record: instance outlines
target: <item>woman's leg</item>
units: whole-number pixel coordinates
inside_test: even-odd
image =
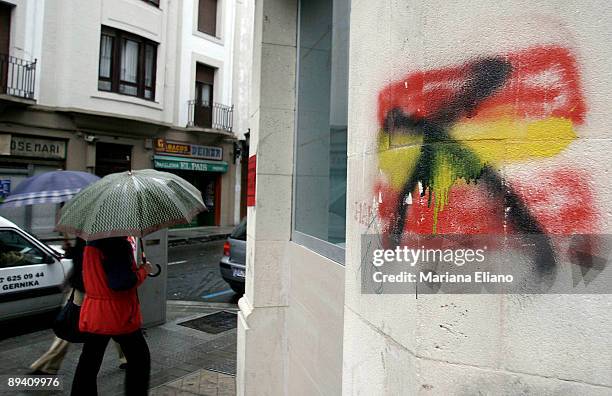
[[[48,351],[43,354],[39,359],[32,363],[30,367],[35,371],[39,371],[48,374],[56,375],[60,368],[63,360],[68,350],[69,342],[55,336],[55,339]]]
[[[76,396],[86,395],[97,396],[97,377],[110,336],[92,334],[88,334],[75,372],[72,388],[71,395]]]
[[[122,350],[120,345],[115,341],[113,339],[113,344],[117,352],[120,364],[126,364],[127,362],[127,358],[126,360],[125,355]]]
[[[56,337],[53,343],[47,352],[44,354],[30,366],[35,371],[40,371],[49,374],[57,374],[60,368],[69,346],[69,342]],[[64,304],[66,303],[73,290],[74,294],[73,302],[77,305],[81,306],[84,296],[84,294],[77,289],[72,289],[64,295]]]
[[[148,346],[141,330],[125,335],[113,336],[113,338],[121,347],[128,362],[126,371],[125,390],[125,395],[134,396],[147,395],[148,393],[150,374],[150,355]]]

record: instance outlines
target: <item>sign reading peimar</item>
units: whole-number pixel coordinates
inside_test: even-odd
[[[398,245],[403,233],[432,234],[499,234],[508,233],[541,234],[587,234],[596,232],[596,217],[588,172],[578,168],[578,164],[565,164],[558,169],[537,165],[539,159],[556,156],[568,148],[577,136],[576,128],[584,121],[586,108],[581,89],[578,66],[574,55],[567,49],[555,46],[542,46],[511,53],[474,59],[458,66],[411,73],[402,80],[384,87],[378,98],[379,144],[379,166],[382,176],[374,189],[381,202],[378,209],[386,234]],[[529,179],[515,180],[505,177],[500,170],[503,166],[519,162],[534,163]],[[543,255],[553,255],[553,244],[549,239],[543,248]]]

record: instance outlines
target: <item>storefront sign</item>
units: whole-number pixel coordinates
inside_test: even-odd
[[[226,173],[229,165],[225,162],[216,162],[200,160],[195,160],[187,158],[164,156],[154,156],[154,166],[158,169],[181,170],[195,171],[212,172],[219,172]]]
[[[45,139],[16,136],[11,137],[10,150],[11,156],[16,156],[33,157],[49,159],[66,159],[66,141]]]
[[[168,142],[163,139],[156,139],[155,150],[156,152],[160,152],[177,155],[190,155],[191,151],[191,148],[189,144],[181,143]]]
[[[0,179],[0,201],[2,201],[6,196],[10,194],[11,188],[11,180],[9,179]]]
[[[223,156],[223,150],[221,147],[197,145],[188,143],[183,143],[167,141],[163,139],[156,139],[155,146],[155,151],[158,153],[163,153],[192,158],[216,160],[222,160]]]

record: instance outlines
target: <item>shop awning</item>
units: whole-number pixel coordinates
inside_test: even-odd
[[[224,161],[217,161],[197,159],[193,159],[184,157],[180,157],[159,155],[154,155],[154,167],[158,169],[198,171],[209,172],[220,172],[222,173],[227,172],[228,167],[228,163]]]

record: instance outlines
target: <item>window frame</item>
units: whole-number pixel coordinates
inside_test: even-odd
[[[104,92],[110,92],[128,96],[140,98],[149,101],[155,101],[156,89],[158,43],[135,34],[111,27],[102,25],[100,36],[100,44],[98,62],[98,90]],[[126,39],[138,43],[137,68],[137,74],[136,83],[127,81],[121,79],[121,67],[122,53]],[[112,37],[112,44],[110,66],[110,77],[101,77],[101,70],[102,36]],[[150,46],[153,50],[153,60],[151,74],[151,85],[146,85],[146,48]],[[130,86],[136,88],[136,95],[121,92],[121,86]],[[110,89],[101,89],[99,83],[101,81],[110,83]],[[147,90],[151,91],[151,97],[147,99],[146,94]]]
[[[294,159],[293,164],[292,187],[291,224],[291,241],[323,256],[341,266],[345,266],[346,258],[346,241],[342,244],[335,244],[305,233],[296,229],[296,215],[297,187],[296,176],[297,178],[298,152],[297,137],[298,131],[299,113],[298,109],[299,105],[300,81],[301,35],[301,7],[303,0],[297,0],[297,6],[296,41],[297,45],[296,58],[295,81],[295,94],[294,96],[295,104],[293,157]]]

